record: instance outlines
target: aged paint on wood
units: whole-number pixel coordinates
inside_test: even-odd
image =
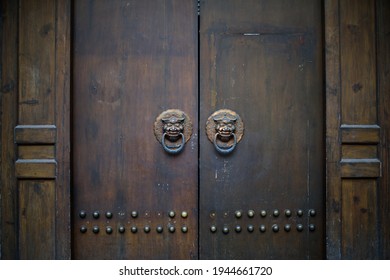
[[[197,120],[197,99],[197,22],[196,1],[171,0],[167,1],[74,1],[73,51],[73,188],[74,218],[73,233],[73,258],[89,259],[194,259],[198,258],[197,239],[197,172],[198,168],[197,121],[193,127],[194,133],[180,154],[172,155],[168,154],[154,136],[153,125],[160,113],[169,109],[180,109],[193,120]],[[86,211],[86,218],[80,218],[79,211]],[[99,212],[99,218],[93,218],[93,212]],[[106,212],[111,212],[112,216],[106,216]],[[82,234],[82,227],[88,230]]]
[[[201,88],[200,125],[204,124],[209,116],[216,110],[227,108],[239,113],[245,125],[244,135],[232,154],[220,155],[201,130],[200,147],[200,257],[208,259],[247,259],[324,258],[323,218],[324,162],[323,130],[322,45],[321,1],[201,1],[200,34],[200,74]],[[315,209],[317,214],[313,217],[309,215],[309,209]],[[255,216],[248,216],[249,210],[254,210]],[[300,209],[304,212],[300,217],[297,213]],[[262,209],[266,211],[264,217],[260,215]],[[260,231],[263,224],[265,232]]]

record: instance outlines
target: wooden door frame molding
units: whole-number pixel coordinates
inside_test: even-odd
[[[39,1],[21,1],[4,0],[1,5],[2,20],[1,25],[1,59],[2,63],[1,80],[1,122],[2,132],[0,224],[1,259],[31,258],[71,259],[71,209],[70,205],[71,181],[70,168],[71,56],[70,52],[71,28],[71,0],[57,0],[53,2],[49,14],[44,14],[48,20],[35,35],[22,31],[25,26],[41,24],[38,17],[29,18],[30,22],[23,21],[27,3],[36,7],[47,4]],[[345,8],[352,0],[324,0],[324,16],[326,129],[326,258],[331,259],[354,258],[390,258],[389,218],[388,213],[390,208],[389,153],[390,125],[389,114],[390,93],[389,72],[390,58],[389,25],[386,20],[389,16],[389,3],[385,0],[372,1],[360,0],[354,3],[358,16],[369,20],[368,25],[360,25]],[[38,145],[54,147],[54,156],[49,163],[55,165],[55,174],[45,175],[47,165],[40,165],[43,153],[39,152],[29,161],[20,161],[20,146],[34,147]],[[43,77],[50,77],[48,84],[42,83],[51,89],[43,95],[38,87],[25,90],[26,83],[32,83],[22,70],[34,69]],[[28,250],[24,242],[35,242],[35,248],[45,243],[47,235],[39,236],[41,218],[51,229],[49,238],[54,246],[43,246],[44,250]],[[29,43],[36,39],[42,40],[41,48],[50,50],[55,66],[42,63],[39,50],[35,52]],[[25,199],[45,204],[48,198],[53,208],[38,212],[24,213],[35,209],[21,209]],[[24,118],[35,104],[44,103],[53,110],[44,110],[36,122],[31,123]],[[367,72],[354,61],[364,61],[366,52],[372,55]],[[47,130],[41,129],[45,124],[55,128],[55,138],[47,140]],[[30,187],[36,186],[43,193],[43,197],[25,192]],[[27,130],[21,130],[21,143],[14,135],[16,126],[26,126]],[[368,43],[351,48],[358,38],[364,38]],[[364,112],[369,111],[368,116],[353,115],[356,107]],[[373,157],[362,156],[375,149],[378,153]],[[55,188],[45,194],[46,182]],[[26,229],[35,236],[26,240]],[[27,217],[29,221],[21,226],[21,220]],[[345,51],[351,52],[344,60]],[[368,4],[368,9],[358,8]],[[359,147],[351,152],[350,147]],[[38,184],[24,184],[31,181]],[[26,93],[30,99],[24,100]],[[360,230],[355,226],[359,222]]]
[[[1,193],[0,210],[1,223],[0,232],[1,244],[0,259],[71,259],[70,190],[70,58],[71,0],[42,1],[36,0],[22,1],[4,0],[1,5],[2,22],[1,27],[2,44],[1,48],[2,70],[1,82],[2,134],[1,142],[2,152]]]
[[[385,105],[389,103],[389,76],[388,72],[390,42],[388,37],[389,27],[385,20],[389,15],[389,3],[382,0],[377,1],[325,0],[324,4],[326,107],[326,241],[327,259],[389,259],[389,219],[388,215],[389,205],[389,156],[388,152],[389,126],[389,112]]]

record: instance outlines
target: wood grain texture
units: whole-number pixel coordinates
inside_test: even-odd
[[[369,144],[378,144],[380,140],[380,129],[378,125],[376,58],[375,1],[340,1],[340,61],[342,93],[341,102],[341,137],[342,143]],[[377,177],[381,177],[381,164],[380,159],[349,159],[343,158],[340,163],[342,182],[342,231],[340,236],[342,247],[342,259],[369,259],[378,257],[378,252],[379,233],[377,228],[379,220],[377,215],[378,211],[377,196]],[[360,177],[375,178],[371,180],[350,180],[345,178],[358,178]]]
[[[237,112],[245,124],[244,136],[233,153],[227,156],[219,155],[201,128],[200,140],[200,257],[207,259],[293,259],[323,258],[325,245],[323,233],[324,151],[323,125],[324,112],[322,80],[322,44],[321,1],[225,1],[201,1],[200,40],[200,125],[204,126],[208,118],[214,111],[225,108]],[[289,218],[283,215],[285,209],[291,209],[294,213],[301,208],[306,212],[313,207],[319,213],[311,222],[306,215],[303,220],[295,215]],[[305,226],[304,232],[300,233],[294,228],[299,222]],[[319,229],[309,233],[308,222],[314,223]],[[274,223],[280,225],[280,232],[275,233],[270,229]],[[256,218],[248,218],[246,212],[251,209],[255,211]],[[285,224],[292,224],[293,230],[287,233],[283,228]],[[267,218],[262,218],[259,214],[262,209],[268,210]],[[263,234],[258,230],[263,222],[268,230]],[[277,218],[271,214],[277,208],[282,214]],[[256,227],[253,233],[247,231],[248,223]],[[217,232],[213,234],[209,231],[212,225],[217,225]],[[242,219],[234,217],[237,210],[242,211]],[[242,232],[236,233],[234,228],[238,225],[242,227]],[[224,226],[230,229],[229,234],[221,233]]]
[[[14,165],[16,154],[14,139],[14,130],[17,120],[18,71],[18,56],[17,52],[18,40],[18,1],[1,1],[0,7],[2,16],[1,33],[1,80],[0,84],[1,98],[1,164],[0,213],[0,243],[1,247],[0,254],[0,259],[15,259],[19,258],[18,251],[18,233],[17,226],[18,222],[17,203],[17,188]]]
[[[351,144],[351,143],[356,144],[375,144],[379,143],[380,139],[380,127],[377,125],[367,125],[369,126],[361,125],[342,125],[341,128],[341,135],[342,143]]]
[[[43,159],[54,159],[55,157],[55,146],[53,145],[34,145],[32,146],[20,145],[17,147],[18,153],[18,159],[38,159],[36,158]]]
[[[378,149],[377,145],[342,145],[342,148],[341,157],[347,159],[377,159],[378,157]]]
[[[70,87],[71,71],[70,67],[71,63],[70,47],[71,43],[71,0],[57,0],[56,5],[56,31],[55,50],[56,48],[55,88],[56,96],[54,105],[55,107],[55,124],[57,128],[55,158],[57,163],[56,184],[56,228],[55,235],[56,241],[55,245],[56,251],[56,259],[71,259],[71,180],[70,156],[71,142],[70,138],[71,130],[70,124],[71,112],[71,94]]]
[[[342,108],[341,113],[342,124],[357,124],[361,125],[368,124],[377,124],[376,72],[375,48],[375,0],[346,0],[340,2],[340,43],[341,79],[342,95],[341,104]]]
[[[341,173],[341,178],[377,178],[381,176],[381,162],[377,159],[342,159],[340,163]]]
[[[344,179],[342,185],[342,256],[345,259],[375,259],[379,258],[378,251],[378,229],[377,192],[377,185],[376,180],[350,180]]]
[[[390,259],[390,173],[390,20],[390,2],[385,0],[378,0],[376,5],[377,21],[377,54],[378,70],[379,109],[379,122],[381,130],[380,156],[382,163],[382,176],[379,181],[378,195],[380,199],[379,201],[380,225],[380,256],[384,259]]]
[[[198,116],[197,61],[197,1],[167,0],[153,1],[74,1],[73,49],[73,193],[74,212],[73,239],[73,257],[85,259],[198,259],[197,241],[198,148],[197,123]],[[153,135],[153,125],[156,118],[162,112],[171,108],[183,110],[194,122],[193,135],[181,153],[175,156],[167,154]],[[91,217],[93,211],[100,211],[101,217],[96,220]],[[108,224],[115,229],[111,235],[104,232]],[[77,214],[82,210],[87,211],[87,218],[81,219]],[[113,219],[108,219],[103,215],[107,210],[113,213]],[[84,225],[89,227],[87,233],[81,234],[79,228]],[[120,225],[127,227],[124,235],[117,232]],[[93,225],[100,226],[99,234],[92,233]],[[136,235],[130,232],[132,225],[139,229]],[[188,217],[184,219],[179,215],[183,211],[188,211]],[[131,211],[138,211],[138,218],[131,218]],[[189,228],[187,233],[182,233],[180,228],[185,225]],[[170,210],[177,212],[174,218],[167,216]],[[163,233],[156,233],[157,226],[163,226]],[[168,226],[175,226],[174,234],[168,231]],[[143,229],[149,225],[152,231],[145,233]]]
[[[56,127],[53,125],[19,125],[15,127],[15,142],[18,144],[52,144],[56,143]]]
[[[340,125],[341,99],[340,62],[340,23],[339,0],[324,0],[325,47],[326,107],[326,155],[327,159],[326,164],[326,232],[327,239],[326,248],[327,259],[339,259],[342,257],[341,248],[341,188],[340,163],[341,143],[341,134],[339,129]]]
[[[48,0],[29,0],[20,2],[19,33],[19,101],[18,119],[19,123],[25,125],[36,124],[38,125],[54,123],[55,97],[55,26],[56,25],[55,18],[56,13],[55,10],[56,2]]]
[[[56,210],[55,205],[55,181],[28,181],[24,180],[19,182],[19,252],[21,259],[42,259],[46,260],[55,258],[55,214]]]
[[[53,159],[18,159],[15,164],[15,173],[17,178],[20,179],[38,178],[39,179],[56,179],[56,168],[57,162]]]

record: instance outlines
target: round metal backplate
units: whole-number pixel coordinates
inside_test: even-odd
[[[227,109],[222,109],[213,113],[208,119],[206,123],[206,133],[209,140],[213,143],[216,132],[216,124],[214,120],[215,118],[219,118],[225,116],[223,115],[233,116],[236,118],[235,125],[236,128],[234,133],[236,134],[237,142],[238,143],[242,139],[244,132],[244,124],[242,120],[239,115],[235,112],[231,110]],[[234,141],[232,137],[226,144],[228,145],[226,146],[231,146]]]
[[[184,128],[183,132],[184,136],[186,142],[191,138],[193,127],[190,117],[187,114],[180,110],[176,109],[170,109],[161,113],[156,119],[154,125],[154,133],[157,140],[157,141],[161,143],[162,138],[163,134],[163,129],[164,125],[162,119],[167,119],[171,117],[182,118],[184,118],[183,124]]]

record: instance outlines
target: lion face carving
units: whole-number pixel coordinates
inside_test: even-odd
[[[180,134],[183,133],[184,127],[184,122],[185,118],[183,117],[178,117],[173,115],[168,118],[163,118],[162,121],[164,126],[163,127],[163,132],[166,133],[167,137],[171,140],[177,140],[178,137],[179,139]]]
[[[226,113],[222,115],[220,115],[214,116],[213,119],[215,123],[215,129],[216,131],[219,135],[222,141],[228,141],[236,130],[236,125],[237,117],[233,115]]]

